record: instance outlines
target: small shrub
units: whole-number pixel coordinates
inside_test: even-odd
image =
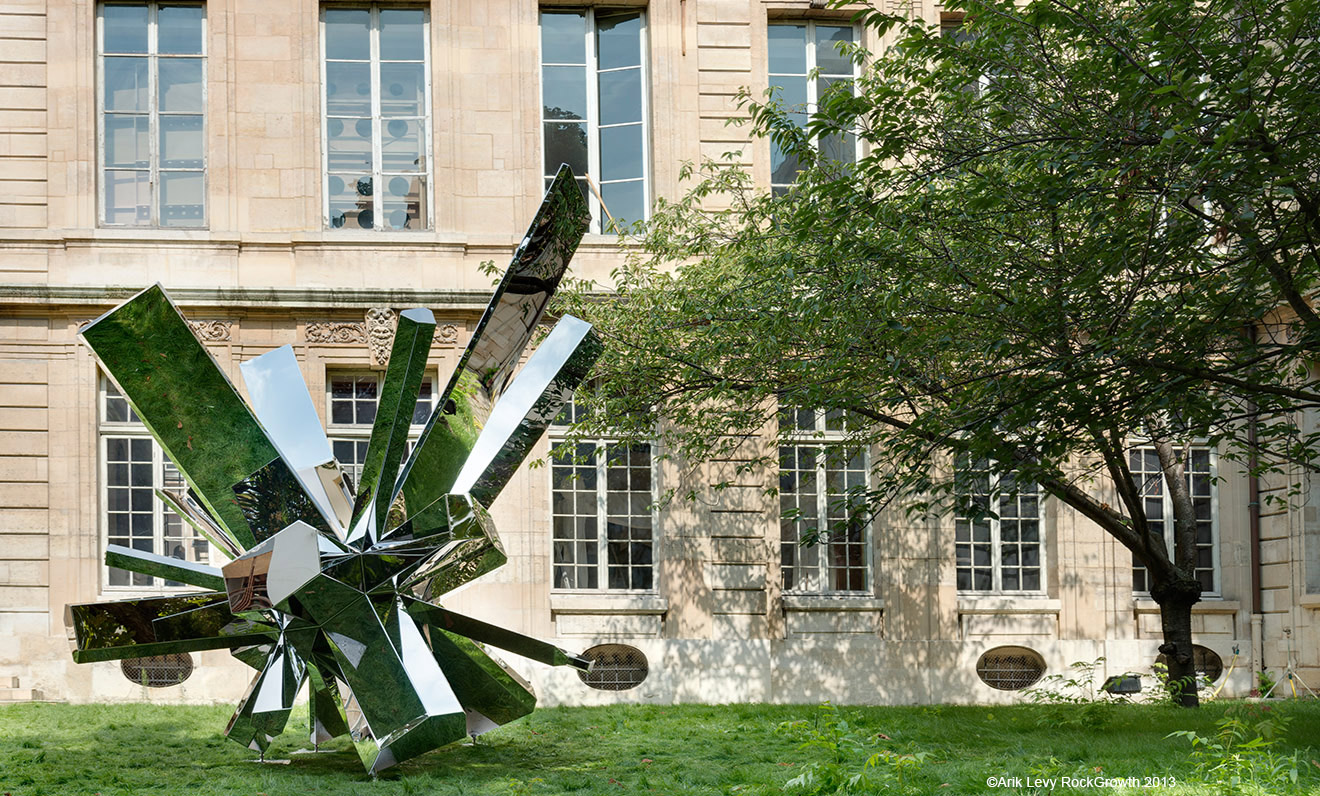
[[[1186,738],[1192,746],[1189,755],[1204,781],[1215,786],[1223,793],[1282,793],[1298,791],[1301,767],[1299,753],[1295,751],[1289,755],[1280,754],[1272,748],[1286,731],[1292,717],[1269,707],[1247,703],[1231,707],[1217,723],[1215,735],[1208,737],[1191,730],[1177,731],[1167,736]]]

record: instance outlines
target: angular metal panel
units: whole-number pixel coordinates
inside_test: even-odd
[[[219,569],[194,562],[154,554],[119,545],[110,544],[106,546],[105,563],[109,566],[179,582],[211,590],[222,590],[224,586],[223,575]]]
[[[231,486],[267,465],[278,454],[242,398],[159,285],[154,285],[85,327],[80,334],[102,362],[142,420],[211,513],[243,548],[257,542],[254,532],[232,498]]]
[[[368,511],[375,512],[375,528],[384,528],[387,514],[395,495],[394,486],[412,422],[415,405],[423,378],[435,325],[434,315],[428,310],[417,307],[400,313],[383,386],[379,396],[377,412],[358,490],[352,525],[353,534],[358,534],[360,517]],[[358,547],[367,547],[374,539],[370,534],[362,533],[356,537]]]

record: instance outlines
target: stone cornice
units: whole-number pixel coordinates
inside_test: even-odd
[[[204,287],[167,287],[171,298],[181,306],[246,310],[259,309],[313,309],[317,310],[426,307],[431,309],[480,310],[489,302],[490,290],[486,288],[475,290],[418,290],[371,288]],[[28,285],[0,285],[0,306],[113,306],[138,293],[144,286],[115,286],[49,285],[32,284]]]

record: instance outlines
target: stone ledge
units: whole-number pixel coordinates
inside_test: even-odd
[[[1300,606],[1314,610],[1320,610],[1320,594],[1304,594],[1297,599]]]
[[[878,598],[857,596],[836,595],[784,594],[782,598],[784,612],[882,612],[884,607],[884,601]]]
[[[551,594],[550,599],[552,616],[561,615],[588,614],[644,615],[661,615],[668,611],[668,599],[654,594],[594,594],[574,593],[572,594]]]
[[[1231,600],[1208,599],[1198,602],[1192,606],[1192,614],[1237,614],[1241,609],[1241,601]],[[1160,610],[1159,605],[1153,600],[1145,598],[1136,598],[1134,602],[1134,611],[1138,614],[1158,614]]]
[[[958,596],[957,611],[961,614],[1011,615],[1016,614],[1051,614],[1056,615],[1061,612],[1061,600],[1038,596],[994,596]]]

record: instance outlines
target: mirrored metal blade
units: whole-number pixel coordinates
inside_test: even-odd
[[[229,738],[255,751],[264,752],[285,727],[298,692],[306,675],[305,666],[298,655],[287,644],[279,643],[273,652],[264,669],[254,678],[224,732]]]
[[[404,601],[407,611],[420,622],[434,629],[439,629],[552,666],[570,665],[585,671],[590,667],[590,661],[567,652],[553,644],[453,612],[440,606],[418,599],[404,596]]]
[[[209,516],[205,509],[182,490],[176,491],[157,488],[154,491],[158,498],[173,512],[224,553],[227,558],[235,558],[242,554],[242,549],[214,519]]]
[[[496,405],[454,484],[454,492],[469,493],[481,504],[490,505],[585,377],[603,349],[590,324],[566,315],[541,344],[514,381],[511,388]]]
[[[334,461],[333,453],[306,385],[292,347],[286,345],[244,362],[240,366],[254,412],[275,447],[332,530],[341,537],[349,522],[348,515],[341,516],[340,510],[349,508],[336,503],[334,493],[328,490],[318,469]]]
[[[292,523],[302,522],[333,538],[334,532],[304,489],[300,481],[282,458],[277,456],[256,472],[232,486],[233,500],[247,520],[257,542],[262,542]]]
[[[470,734],[477,734],[525,716],[535,708],[536,698],[529,684],[510,669],[489,655],[474,642],[464,637],[432,626],[431,639],[434,655],[452,685],[465,711]]]
[[[445,544],[400,585],[401,590],[425,581],[424,598],[433,599],[503,565],[508,560],[488,512],[469,495],[448,495],[445,502],[447,509],[451,540]]]
[[[200,609],[217,607],[226,595],[216,593],[202,593],[183,596],[157,597],[72,605],[68,609],[75,636],[74,661],[80,663],[214,649],[233,648],[263,643],[271,639],[271,634],[257,624],[245,623],[231,628],[233,616],[223,623],[212,614],[207,614],[205,620],[186,627],[171,628],[169,635],[163,638],[157,635],[156,620]],[[220,620],[228,614],[226,601]],[[196,636],[189,637],[188,632],[197,632]]]
[[[278,455],[251,411],[159,284],[143,291],[82,329],[80,334],[107,369],[131,405],[210,512],[242,547],[251,547],[257,540],[232,495],[231,486],[259,470]]]
[[[376,514],[375,527],[382,529],[395,493],[393,489],[411,425],[416,401],[423,378],[435,325],[434,315],[424,307],[403,311],[399,317],[383,386],[379,395],[377,412],[367,453],[363,466],[351,527],[356,531],[358,527],[357,519],[368,510]],[[358,546],[367,547],[374,539],[364,535]]]
[[[310,739],[313,744],[320,744],[349,733],[346,715],[341,702],[341,698],[333,676],[326,676],[319,665],[308,662],[307,669],[309,688],[308,698]]]
[[[486,413],[505,387],[590,222],[590,213],[570,169],[564,166],[555,177],[529,229],[474,332],[397,482],[394,491],[403,490],[408,506],[433,506],[438,499],[452,491],[453,479],[465,456],[451,450],[455,432],[435,434],[436,428],[460,403],[459,412],[475,412],[478,429],[484,422]],[[416,518],[411,508],[408,517]]]
[[[223,575],[219,569],[202,564],[154,554],[119,545],[110,544],[106,546],[105,562],[109,566],[158,577],[168,581],[175,581],[211,590],[224,590]]]

